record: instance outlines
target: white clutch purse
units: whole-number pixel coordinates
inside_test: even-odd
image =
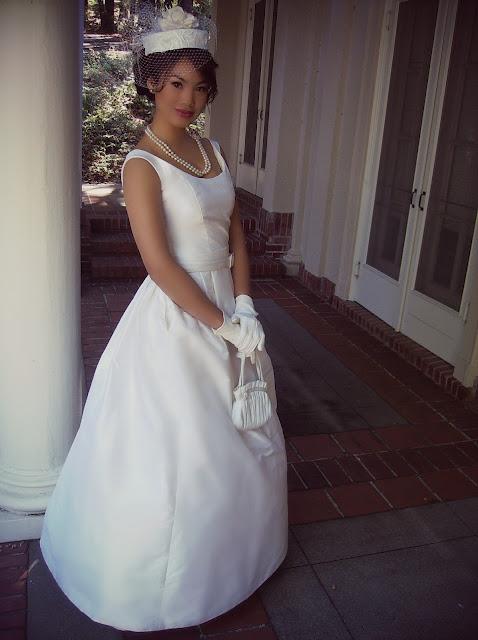
[[[264,379],[261,364],[256,352],[254,359],[258,376],[258,379],[244,384],[244,367],[246,356],[240,353],[241,365],[240,377],[238,384],[233,391],[232,418],[234,425],[241,430],[246,430],[258,428],[264,425],[270,418],[272,414],[272,403],[267,388],[267,383]]]

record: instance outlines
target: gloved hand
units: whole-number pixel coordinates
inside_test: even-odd
[[[222,311],[224,320],[221,326],[217,328],[212,328],[213,333],[222,337],[235,345],[238,350],[247,354],[251,353],[257,347],[257,341],[253,333],[249,331],[237,321],[233,322],[231,318]]]
[[[235,297],[235,310],[232,319],[236,315],[243,315],[251,317],[257,317],[258,315],[257,311],[255,310],[252,298],[246,294],[240,294]]]
[[[241,294],[235,297],[236,302],[235,311],[231,317],[232,323],[239,321],[244,332],[250,334],[253,342],[256,346],[254,347],[261,351],[264,349],[265,339],[265,334],[262,326],[260,322],[257,318],[258,314],[254,307],[252,299],[248,294]]]

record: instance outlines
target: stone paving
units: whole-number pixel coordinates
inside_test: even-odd
[[[29,640],[115,638],[207,638],[238,640],[327,640],[331,639],[402,640],[477,639],[478,630],[478,416],[467,402],[455,399],[291,277],[252,281],[252,294],[266,332],[266,345],[274,364],[280,418],[286,439],[289,465],[289,552],[283,564],[252,596],[231,611],[198,627],[148,633],[121,632],[92,622],[72,605],[57,587],[43,561],[36,540],[0,546],[0,638],[24,638],[21,620],[26,620]],[[115,326],[140,283],[103,280],[88,283],[82,295],[83,345],[88,387],[99,358]],[[20,569],[24,581],[29,567],[27,600],[18,590]]]

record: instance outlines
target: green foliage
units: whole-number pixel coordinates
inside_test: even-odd
[[[119,174],[125,153],[135,145],[141,134],[145,119],[151,117],[151,108],[148,102],[142,97],[137,96],[130,69],[127,55],[123,52],[90,50],[85,52],[84,58],[83,87],[83,143],[82,147],[83,165],[83,182],[110,182],[119,181]]]
[[[155,5],[158,11],[172,6],[181,5],[181,0],[155,0],[155,2],[150,2],[143,0],[115,0],[114,21],[118,32],[121,32],[124,22],[129,22],[130,17],[134,17],[138,12],[142,4]],[[101,33],[100,8],[99,10],[98,0],[84,0],[84,30],[88,33]],[[199,14],[212,15],[212,0],[193,0],[192,7],[194,13]]]
[[[144,96],[138,96],[133,80],[128,53],[110,50],[102,51],[88,50],[84,54],[83,85],[83,118],[82,173],[83,182],[91,183],[106,182],[120,182],[120,173],[125,154],[136,145],[144,130],[145,124],[151,120],[154,107]],[[203,113],[197,122],[189,127],[203,135],[204,121]]]

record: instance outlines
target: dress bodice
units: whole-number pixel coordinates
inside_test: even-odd
[[[220,174],[211,178],[202,178],[192,175],[151,153],[144,150],[134,149],[126,155],[121,172],[121,179],[123,183],[123,170],[126,162],[132,157],[141,157],[150,163],[159,175],[161,182],[161,193],[166,224],[170,251],[178,261],[202,260],[206,257],[212,258],[227,254],[229,250],[229,235],[230,217],[235,203],[235,192],[233,182],[225,161],[220,152],[218,141],[211,140],[212,147],[222,170]]]

